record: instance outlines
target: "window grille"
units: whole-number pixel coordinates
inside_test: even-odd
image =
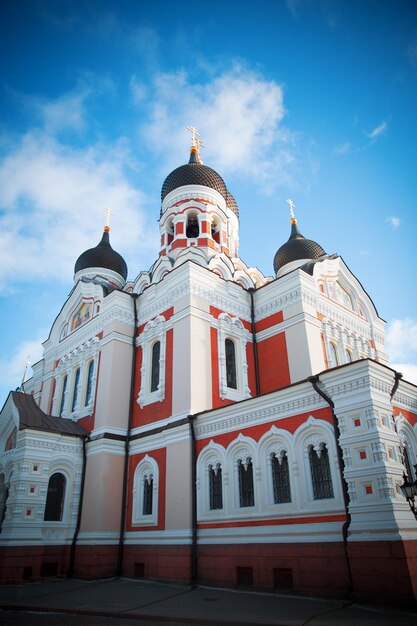
[[[64,502],[66,482],[65,476],[60,473],[56,473],[51,476],[48,484],[48,488],[46,502],[44,517],[44,521],[61,521],[62,519]]]
[[[73,398],[71,411],[74,412],[77,406],[78,398],[79,385],[80,377],[80,368],[77,368],[75,376],[73,394]]]
[[[239,459],[238,464],[239,494],[240,507],[245,507],[254,506],[254,495],[253,472],[253,467],[252,460],[249,456],[244,463]]]
[[[151,473],[149,476],[145,475],[143,481],[143,515],[152,515],[153,499],[153,476]]]
[[[209,488],[210,506],[210,510],[223,509],[222,484],[222,469],[220,463],[217,463],[214,467],[211,464],[209,467]]]
[[[66,389],[67,387],[68,377],[67,374],[64,378],[63,382],[61,399],[59,415],[62,416],[64,412],[65,407]]]
[[[89,364],[87,378],[87,383],[85,401],[85,406],[86,406],[90,403],[92,395],[93,382],[94,366],[94,361],[91,361]]]
[[[236,363],[236,355],[235,344],[232,339],[227,338],[225,341],[226,372],[227,387],[237,389]]]
[[[312,445],[309,448],[309,456],[312,479],[314,499],[320,499],[333,498],[334,496],[330,470],[328,452],[326,444],[322,443],[318,451],[314,449]]]
[[[160,341],[156,341],[153,345],[152,350],[151,378],[151,392],[157,391],[159,384],[160,362],[160,350],[161,346]]]
[[[271,455],[271,462],[273,486],[274,504],[287,502],[291,502],[291,496],[288,461],[286,452],[283,452],[278,458],[273,452]]]

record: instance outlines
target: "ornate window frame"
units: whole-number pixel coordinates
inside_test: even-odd
[[[137,340],[136,345],[142,348],[141,384],[138,396],[137,401],[141,408],[147,405],[157,402],[162,402],[165,397],[165,387],[166,369],[165,365],[166,357],[166,320],[161,314],[158,317],[148,322]],[[153,346],[158,340],[160,343],[159,366],[159,383],[156,391],[151,391],[152,367]]]
[[[158,523],[158,515],[159,475],[159,470],[157,462],[147,454],[138,464],[135,470],[133,485],[132,510],[132,526],[156,526]],[[145,477],[151,475],[153,479],[153,486],[152,509],[151,514],[143,514],[144,492],[144,481]]]
[[[229,316],[227,313],[221,313],[218,319],[218,345],[219,367],[219,391],[221,399],[225,399],[237,401],[251,397],[251,392],[248,383],[248,368],[246,354],[246,347],[249,337],[249,332],[244,328],[243,324],[238,318]],[[236,376],[237,388],[235,389],[227,386],[226,347],[226,339],[232,340],[235,346]]]
[[[205,519],[205,520],[222,517],[223,518],[227,513],[229,499],[226,493],[226,486],[228,483],[228,475],[225,461],[226,457],[225,450],[221,445],[215,443],[212,439],[209,444],[201,451],[197,461],[197,482],[196,480],[198,517],[199,520]],[[219,464],[222,471],[222,499],[223,507],[218,509],[210,509],[210,493],[209,474],[210,466],[214,466]]]

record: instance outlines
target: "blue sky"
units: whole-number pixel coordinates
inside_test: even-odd
[[[99,242],[105,219],[104,207],[112,206],[111,243],[127,260],[130,279],[151,266],[158,253],[158,222],[161,185],[169,171],[188,160],[189,139],[188,124],[197,127],[204,141],[203,160],[221,173],[240,208],[240,255],[246,263],[271,276],[274,253],[289,237],[288,197],[293,199],[301,233],[319,242],[328,253],[339,252],[373,299],[381,317],[387,321],[387,344],[392,364],[417,384],[416,177],[417,149],[417,4],[411,0],[337,0],[213,1],[209,3],[152,1],[2,0],[0,11],[0,305],[1,316],[0,403],[20,382],[27,355],[34,362],[41,357],[41,344],[73,285],[73,265],[81,252]]]

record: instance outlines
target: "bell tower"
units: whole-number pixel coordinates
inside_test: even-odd
[[[238,257],[238,231],[239,227],[238,208],[234,199],[228,190],[221,176],[213,169],[203,164],[200,151],[203,146],[195,128],[189,126],[192,136],[189,161],[169,174],[162,187],[161,199],[162,203],[160,221],[161,243],[160,255],[166,255],[175,259],[183,249],[193,247],[205,252],[208,260],[216,254],[223,253],[232,258]]]

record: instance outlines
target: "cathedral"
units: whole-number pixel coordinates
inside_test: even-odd
[[[33,377],[8,396],[0,415],[0,581],[15,583],[55,576],[91,579],[119,576],[313,595],[374,600],[380,598],[414,602],[417,590],[417,524],[412,501],[405,498],[401,488],[417,479],[412,463],[417,462],[417,388],[389,366],[384,347],[384,324],[367,292],[339,255],[326,252],[319,244],[302,235],[290,201],[289,237],[274,254],[274,277],[267,277],[238,257],[239,209],[222,176],[201,161],[199,144],[194,134],[188,162],[167,175],[161,193],[159,256],[150,269],[129,280],[125,259],[112,248],[108,223],[97,246],[83,252],[75,262],[74,285],[43,343],[43,359],[33,366]]]

